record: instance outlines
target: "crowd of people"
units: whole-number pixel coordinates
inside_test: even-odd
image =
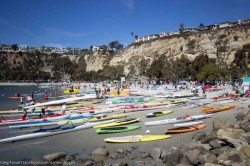
[[[198,93],[200,89],[202,93],[205,97],[206,96],[206,92],[207,86],[214,85],[213,87],[225,86],[225,82],[221,81],[216,82],[205,82],[201,83],[197,81],[183,81],[177,82],[157,81],[132,81],[128,82],[123,82],[121,85],[120,82],[114,82],[112,83],[104,82],[97,84],[98,83],[91,84],[86,82],[80,83],[77,84],[79,85],[71,85],[70,88],[71,91],[74,90],[74,86],[78,86],[78,88],[84,87],[82,88],[85,89],[94,89],[97,98],[102,98],[104,103],[107,94],[111,91],[117,92],[115,93],[119,96],[122,89],[127,89],[132,88],[137,89],[141,88],[147,90],[153,90],[160,86],[164,88],[166,90],[170,88],[168,87],[174,87],[174,89],[179,90],[186,89],[184,90],[189,90],[195,94],[199,94]],[[239,97],[243,95],[239,87],[241,87],[241,82],[237,81],[232,81],[228,83],[232,85],[232,89],[236,92],[234,93],[239,94]],[[26,104],[24,105],[31,105],[35,104],[33,93],[30,95],[26,96]],[[61,104],[61,114],[65,114],[67,107],[66,103]],[[42,102],[47,102],[49,99],[48,92],[44,93]],[[45,116],[46,111],[46,107],[43,106],[41,109],[41,117]],[[23,106],[24,102],[24,97],[18,93],[17,94],[20,98],[20,102]],[[27,115],[27,112],[24,108],[23,111],[24,115],[22,118],[26,119]],[[32,108],[32,112],[36,111]]]

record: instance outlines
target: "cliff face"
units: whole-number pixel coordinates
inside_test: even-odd
[[[242,49],[242,46],[246,44],[250,44],[250,25],[243,27],[237,27],[224,29],[210,30],[173,36],[164,37],[143,42],[133,43],[120,52],[114,53],[115,52],[101,51],[93,52],[89,50],[83,53],[86,64],[86,71],[97,71],[101,69],[106,65],[114,65],[123,64],[125,67],[125,74],[138,75],[139,68],[149,68],[152,62],[159,57],[163,55],[167,58],[175,59],[184,54],[192,60],[201,53],[206,54],[211,58],[218,58],[218,55],[229,64],[234,59],[235,51]],[[55,56],[62,56],[58,55],[39,53],[19,53],[21,52],[11,53],[1,52],[0,57],[1,66],[4,70],[6,65],[11,69],[20,66],[27,69],[40,67],[40,70],[51,72],[51,68],[55,62]],[[69,57],[71,61],[82,63],[79,60],[81,56],[63,55]]]
[[[103,65],[105,64],[107,57],[110,54],[102,52],[101,51],[99,52],[94,52],[91,54],[89,54],[85,55],[85,58],[87,65],[86,71],[92,71],[90,70],[98,71],[99,69],[103,69]]]
[[[155,59],[162,55],[163,55],[167,58],[171,58],[175,59],[182,55],[186,55],[192,60],[197,56],[202,53],[207,54],[211,58],[217,58],[217,54],[223,53],[225,60],[229,63],[234,59],[234,55],[237,50],[241,49],[244,44],[250,43],[250,27],[234,27],[236,28],[220,29],[186,34],[182,34],[178,36],[166,37],[156,39],[139,43],[135,43],[126,48],[122,51],[114,55],[114,56],[110,61],[110,65],[116,65],[120,63],[125,64],[125,74],[128,74],[132,66],[136,68],[137,70],[141,59],[147,60],[148,68]],[[91,58],[86,57],[87,61],[87,70],[96,70],[102,69],[103,60],[104,62],[106,55],[102,55],[99,53],[94,53]]]

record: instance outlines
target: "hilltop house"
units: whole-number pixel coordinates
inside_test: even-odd
[[[224,23],[220,23],[218,26],[218,28],[224,28],[232,26],[231,25],[231,23],[229,22],[222,22]]]
[[[23,52],[27,52],[29,48],[27,45],[20,45],[18,50]]]
[[[91,49],[93,52],[96,51],[109,50],[113,50],[111,48],[105,45],[100,46],[92,45],[92,49]]]
[[[71,55],[80,55],[81,53],[81,52],[80,48],[69,48],[68,47],[67,52],[63,52]]]
[[[200,29],[196,28],[186,28],[182,31],[185,33],[194,32],[202,31]]]
[[[64,48],[55,47],[51,47],[51,53],[63,54],[68,53],[68,50]]]
[[[99,51],[100,50],[100,46],[93,45],[92,48],[93,53],[95,51]]]
[[[157,34],[152,34],[154,35],[149,35],[139,38],[137,38],[136,42],[146,41],[154,39],[159,37],[159,35]]]
[[[241,25],[249,25],[250,23],[250,18],[249,18],[245,20],[243,20],[241,21]]]
[[[213,24],[211,25],[205,26],[204,29],[207,30],[211,30],[219,28],[218,27],[218,25],[217,24]]]
[[[15,51],[12,49],[12,45],[4,44],[0,44],[0,51],[10,52]]]
[[[160,37],[168,36],[168,33],[164,32],[162,32],[159,34],[159,38]]]
[[[174,32],[170,32],[169,35],[170,36],[177,35],[181,33],[178,31]]]
[[[30,52],[36,52],[36,50],[39,50],[35,47],[28,47],[27,51]]]

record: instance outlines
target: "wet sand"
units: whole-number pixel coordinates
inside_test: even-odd
[[[69,133],[36,139],[17,142],[15,143],[2,144],[0,150],[0,161],[19,161],[25,159],[30,159],[33,161],[42,161],[42,155],[61,151],[72,154],[73,153],[79,153],[82,158],[92,158],[88,155],[95,149],[106,146],[110,154],[115,154],[117,149],[127,149],[132,147],[130,146],[140,146],[132,153],[136,153],[140,156],[140,151],[149,152],[151,151],[153,147],[167,148],[174,147],[178,147],[189,144],[198,143],[192,141],[192,136],[194,133],[200,131],[172,135],[172,138],[157,141],[136,143],[106,143],[103,139],[110,137],[114,137],[130,135],[140,135],[146,134],[147,129],[151,131],[147,135],[156,134],[158,135],[165,134],[165,130],[173,127],[173,124],[146,127],[143,122],[180,117],[188,113],[191,115],[204,114],[200,112],[201,107],[184,110],[181,106],[176,108],[172,108],[174,112],[165,116],[150,118],[145,117],[146,113],[154,112],[155,110],[142,111],[138,112],[131,112],[128,117],[134,117],[141,118],[140,122],[132,124],[130,125],[140,125],[141,129],[128,132],[111,134],[106,134],[98,135],[93,128]],[[234,115],[239,112],[248,112],[250,102],[248,101],[232,103],[225,103],[221,104],[218,102],[212,102],[211,97],[222,92],[207,92],[207,99],[198,100],[201,102],[208,102],[215,103],[216,106],[223,105],[228,105],[235,104],[236,108],[235,109],[213,114],[213,118],[202,119],[206,125],[205,129],[199,130],[204,132],[212,131],[212,119],[217,117],[222,118],[230,118],[233,124],[235,122]],[[11,134],[8,132],[19,131],[15,129],[0,129],[0,139],[22,134],[21,132]],[[99,159],[105,159],[105,163],[109,163],[116,162],[120,160],[124,161],[125,160],[129,163],[142,160],[150,162],[155,162],[149,159],[143,159],[138,157],[132,161],[126,158],[114,160],[100,157]],[[231,92],[229,86],[227,91]],[[165,109],[159,109],[156,111],[162,110],[167,110]]]

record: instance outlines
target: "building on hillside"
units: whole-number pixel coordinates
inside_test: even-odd
[[[111,50],[112,50],[109,46],[103,45],[98,47],[100,47],[100,50],[106,50],[104,51]]]
[[[170,36],[177,35],[181,33],[178,31],[174,32],[170,32],[169,35]]]
[[[147,40],[150,40],[158,38],[160,36],[157,34],[151,34],[153,35],[148,35],[147,38]]]
[[[164,32],[162,32],[159,34],[159,38],[160,37],[168,36],[168,33]]]
[[[37,48],[35,47],[28,47],[27,51],[30,53],[33,53],[37,51]]]
[[[202,31],[200,29],[196,28],[186,28],[182,31],[185,33],[194,32]]]
[[[79,48],[68,48],[70,49],[66,49],[68,50],[67,54],[72,55],[80,55],[81,53],[81,49]]]
[[[245,20],[243,20],[241,21],[241,25],[250,25],[250,18],[249,18]]]
[[[217,24],[214,24],[206,26],[203,28],[206,30],[213,30],[218,28],[218,25]]]
[[[27,52],[28,51],[29,47],[28,45],[20,45],[18,51]]]
[[[93,45],[92,48],[93,53],[95,51],[99,51],[100,50],[100,46]]]
[[[241,20],[239,20],[235,22],[230,22],[230,27],[233,27],[241,25]]]
[[[8,44],[1,44],[0,47],[0,51],[9,52],[14,52],[13,48],[12,50],[12,45]]]
[[[57,47],[51,47],[53,48],[49,48],[51,49],[51,53],[61,54],[65,54],[67,52],[66,49]]]
[[[140,42],[144,41],[144,38],[142,37],[140,38],[139,36],[136,40],[136,42]]]
[[[218,26],[218,28],[225,28],[230,27],[231,23],[229,22],[222,22],[224,23],[220,23]]]
[[[105,51],[110,50],[108,51],[112,50],[109,46],[103,45],[99,46],[93,45],[91,50],[94,52],[94,51],[98,51],[107,50]]]
[[[155,34],[151,35],[149,35],[139,38],[137,38],[136,42],[139,42],[151,40],[159,37],[161,35]]]

